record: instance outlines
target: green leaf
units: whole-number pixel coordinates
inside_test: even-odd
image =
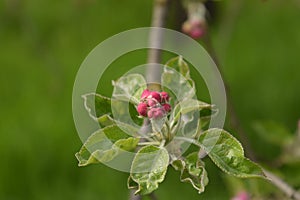
[[[174,125],[175,126],[179,127],[178,128],[176,132],[176,135],[181,135],[189,137],[194,137],[199,134],[201,129],[206,123],[210,118],[210,115],[205,114],[203,117],[203,112],[208,112],[211,114],[216,112],[212,105],[199,101],[195,99],[186,99],[176,105],[171,113],[170,120],[170,126],[173,130]]]
[[[138,184],[138,188],[136,192],[142,195],[148,194],[157,189],[159,184],[163,181],[166,173],[169,162],[169,155],[166,149],[157,147],[152,145],[150,146],[146,146],[140,149],[137,153],[132,163],[131,172],[131,179]]]
[[[195,96],[196,94],[195,86],[194,81],[190,78],[189,69],[188,65],[184,61],[181,56],[180,56],[170,60],[170,61],[165,64],[164,70],[162,74],[162,79],[161,81],[163,90],[169,92],[169,94],[173,97],[170,99],[177,99],[177,101],[181,101],[184,99],[189,99]],[[171,102],[174,103],[176,102]]]
[[[181,160],[176,160],[172,162],[172,166],[177,170],[181,172],[180,179],[183,182],[187,182],[191,183],[194,188],[198,190],[199,194],[200,193],[204,192],[205,187],[208,183],[208,180],[207,173],[204,167],[204,163],[198,158],[198,152],[195,152],[190,154],[186,157],[185,161]]]
[[[132,103],[115,99],[111,99],[102,95],[94,93],[89,93],[82,96],[84,100],[84,104],[85,108],[88,112],[91,118],[99,122],[100,126],[104,127],[115,124],[129,124],[125,127],[133,126],[129,130],[139,129],[136,125],[140,126],[143,122],[143,119],[139,118],[137,111],[135,107]],[[113,111],[116,116],[113,119]],[[92,105],[94,100],[94,106]]]
[[[116,125],[112,125],[99,130],[93,133],[87,140],[82,147],[79,152],[75,155],[79,162],[79,166],[85,166],[94,163],[104,162],[108,162],[115,158],[118,155],[124,151],[131,151],[135,149],[139,141],[139,138],[135,138],[131,137],[118,127]]]
[[[112,107],[111,107],[113,115],[115,121],[125,123],[135,127],[140,128],[139,126],[142,125],[143,121],[143,119],[139,117],[139,115],[135,106],[130,102],[120,100],[116,99],[112,99],[111,103]]]
[[[82,95],[82,97],[84,100],[84,104],[85,108],[88,112],[91,118],[93,118],[96,122],[98,119],[98,118],[103,116],[104,115],[108,116],[112,116],[111,105],[111,99],[107,97],[103,96],[99,94],[93,93],[90,93]]]
[[[215,112],[217,111],[213,110],[213,106],[204,102],[194,99],[186,99],[186,100],[179,102],[174,108],[171,114],[171,121],[172,119],[175,123],[179,118],[181,114],[182,115],[192,112],[197,111],[202,111],[206,110],[206,112],[210,112],[210,113]],[[202,116],[201,113],[199,113],[199,117],[206,117],[208,116],[207,113],[206,114]]]
[[[255,163],[244,157],[244,152],[242,147],[238,140],[234,138],[231,134],[221,129],[214,128],[203,132],[200,136],[199,139],[200,144],[212,160],[220,169],[229,174],[238,177],[244,178],[255,177],[259,177],[264,178],[265,176],[260,166]]]
[[[168,61],[165,65],[174,69],[180,73],[185,77],[185,78],[190,79],[190,72],[188,64],[183,60],[182,56],[178,56],[178,57],[173,58]]]
[[[127,75],[122,77],[116,81],[113,82],[114,89],[113,93],[113,97],[118,100],[127,101],[129,101],[136,105],[139,103],[140,98],[142,91],[146,89],[147,85],[145,80],[143,76],[139,74],[129,74]]]

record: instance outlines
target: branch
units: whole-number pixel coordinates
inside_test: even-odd
[[[160,63],[161,59],[161,50],[159,49],[149,49],[148,54],[148,61],[147,59],[148,64],[146,72],[146,77],[149,89],[158,90],[160,90],[160,86],[161,72],[160,68],[157,67],[157,65],[151,65],[151,63]],[[152,21],[151,26],[154,27],[162,27],[165,25],[165,21],[168,8],[167,6],[168,4],[168,0],[154,0],[154,4],[152,16]],[[150,33],[149,40],[150,46],[154,46],[161,47],[163,39],[163,35],[161,31],[157,29],[153,29]],[[139,195],[134,195],[134,191],[131,190],[129,199],[132,200],[141,200],[143,196]],[[149,131],[144,128],[149,124],[149,120],[144,120],[143,128],[139,131]],[[156,196],[152,193],[148,196],[153,200],[157,200]]]
[[[129,200],[141,200],[142,198],[142,196],[140,195],[136,195],[134,194],[134,190],[130,190],[130,195]]]
[[[297,200],[300,200],[300,193],[293,188],[280,178],[271,172],[264,169],[264,172],[267,177],[271,182],[274,185],[289,197],[289,198]]]
[[[228,83],[227,85],[225,81],[225,88],[227,92],[227,100],[229,108],[229,119],[233,128],[236,130],[240,137],[241,142],[243,143],[245,148],[246,152],[248,152],[248,156],[253,160],[255,160],[255,156],[253,151],[248,140],[246,132],[245,132],[235,111],[234,106],[230,97]],[[300,200],[300,193],[279,177],[269,171],[264,169],[264,172],[267,177],[271,182],[271,183],[279,189],[291,199]],[[209,34],[207,32],[206,38],[204,38],[204,43],[206,44],[207,48],[207,49],[218,67],[222,77],[224,77],[224,76],[220,67],[221,66],[214,50],[213,46],[212,46]]]
[[[159,90],[160,88],[159,84],[152,84],[155,83],[160,83],[161,76],[161,72],[160,68],[155,65],[151,65],[151,63],[160,63],[161,59],[161,50],[159,49],[152,49],[154,48],[148,50],[148,64],[149,64],[147,68],[146,75],[147,82],[151,84],[147,86],[151,89],[155,90]],[[168,1],[166,0],[154,0],[154,4],[152,17],[152,21],[151,26],[154,27],[164,27],[168,8]],[[150,46],[152,46],[161,47],[163,39],[163,35],[160,29],[153,29],[150,33],[149,40]]]

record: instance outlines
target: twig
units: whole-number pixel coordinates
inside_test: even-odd
[[[264,172],[268,179],[270,179],[271,183],[277,187],[289,197],[289,198],[297,200],[300,200],[300,193],[293,188],[285,182],[280,178],[271,172],[264,169]]]
[[[229,113],[230,111],[229,119],[233,128],[236,130],[240,137],[241,142],[243,143],[245,148],[246,152],[248,152],[248,156],[253,160],[255,160],[255,156],[253,151],[248,140],[247,135],[240,123],[229,94],[228,93],[229,87],[225,82],[225,87],[227,91],[227,95],[228,99],[227,100],[229,107]],[[267,177],[271,182],[271,183],[279,189],[291,199],[300,200],[300,193],[283,180],[271,172],[267,170],[264,169],[264,172]],[[215,52],[213,47],[211,43],[209,34],[208,33],[204,41],[207,46],[207,48],[209,52],[213,58],[215,62],[218,67],[220,72],[223,77],[222,71]]]
[[[152,192],[149,196],[151,200],[158,200],[157,196],[153,193]]]
[[[147,59],[148,64],[146,73],[146,77],[149,89],[158,90],[160,89],[161,70],[160,69],[157,65],[150,65],[154,63],[159,63],[161,59],[161,50],[159,49],[155,49],[151,48],[153,49],[149,49],[148,54],[148,61]],[[152,21],[151,26],[154,27],[162,27],[165,25],[165,21],[166,15],[168,9],[167,4],[168,6],[168,0],[154,0],[154,4],[152,16]],[[150,46],[152,46],[161,47],[163,39],[163,35],[160,29],[153,29],[150,33],[149,40]],[[132,192],[131,190],[129,199],[132,200],[141,200],[143,196],[139,195],[135,195],[133,191]],[[142,127],[141,131],[146,131],[148,130],[144,128],[149,125],[149,120],[144,120],[144,125],[143,123],[144,130]],[[157,200],[156,196],[152,193],[148,196],[153,200]]]
[[[148,83],[151,83],[147,86],[151,89],[155,90],[159,90],[160,88],[161,71],[160,68],[154,63],[160,63],[161,59],[161,50],[159,49],[158,48],[161,47],[163,39],[163,35],[162,30],[158,29],[153,29],[150,33],[149,40],[150,46],[154,46],[159,47],[156,49],[153,48],[149,49],[148,54],[148,65],[146,73],[146,78]],[[151,26],[154,27],[162,27],[165,25],[165,21],[168,8],[168,1],[166,0],[154,0],[154,4],[152,17],[152,21]],[[158,83],[159,84],[154,84],[154,83]]]
[[[136,195],[134,194],[134,190],[130,190],[130,200],[141,200],[142,198],[142,196],[140,195]]]

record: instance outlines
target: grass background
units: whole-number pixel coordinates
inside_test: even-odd
[[[9,200],[57,200],[68,199],[103,200],[126,199],[128,192],[126,186],[127,174],[119,172],[101,165],[78,168],[74,153],[81,147],[81,142],[77,134],[72,120],[71,103],[72,86],[78,69],[85,56],[100,42],[115,34],[128,29],[150,25],[152,1],[88,0],[41,0],[22,1],[18,0],[6,0],[0,2],[0,98],[0,154],[1,158],[0,173],[0,199]],[[268,156],[264,143],[260,142],[251,126],[254,121],[268,119],[284,125],[291,132],[295,131],[297,121],[300,117],[300,77],[300,55],[300,3],[296,0],[257,1],[242,1],[237,17],[229,18],[235,13],[229,10],[236,1],[216,1],[218,14],[212,28],[213,43],[220,58],[224,71],[224,78],[229,83],[233,100],[242,123],[250,135],[251,142],[259,156]],[[205,193],[200,195],[188,184],[180,183],[178,174],[172,170],[168,171],[167,177],[156,194],[163,200],[200,199],[229,199],[230,193],[224,181],[224,175],[207,160],[207,165],[210,181]],[[121,63],[124,71],[134,63],[146,61],[145,54],[139,53]],[[108,80],[115,76],[108,73]],[[108,87],[104,93],[110,92]],[[277,149],[267,149],[272,152]]]

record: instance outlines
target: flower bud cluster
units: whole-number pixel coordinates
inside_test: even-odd
[[[169,96],[167,92],[161,92],[151,91],[147,89],[145,90],[144,90],[141,96],[140,102],[137,107],[137,110],[140,116],[156,119],[161,118],[171,111],[171,107],[169,103]]]
[[[206,32],[206,24],[205,20],[204,20],[200,18],[193,18],[195,19],[188,20],[183,23],[182,27],[182,31],[194,39],[198,39],[204,36]]]
[[[190,2],[187,6],[188,19],[183,23],[182,27],[182,31],[191,37],[195,39],[198,39],[202,37],[206,34],[207,28],[206,19],[205,17],[206,13],[206,9],[203,3],[201,2]]]

